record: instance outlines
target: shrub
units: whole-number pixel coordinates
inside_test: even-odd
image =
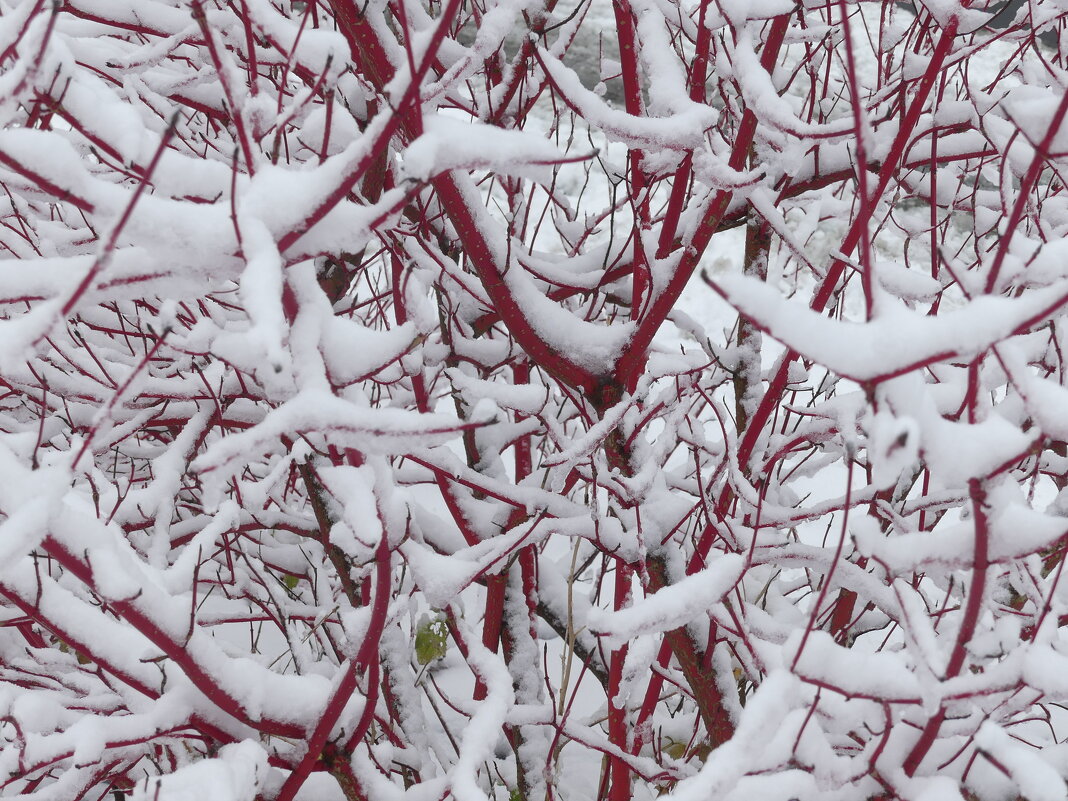
[[[0,628],[2,793],[34,799],[389,799],[720,799],[1065,798],[1066,597],[1061,582],[1068,528],[1065,371],[1067,98],[1060,4],[1032,1],[1007,28],[987,28],[991,13],[967,4],[648,0],[597,3],[355,0],[5,0],[0,18],[0,301]]]

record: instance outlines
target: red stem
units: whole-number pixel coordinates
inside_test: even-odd
[[[656,333],[676,304],[714,234],[718,231],[720,222],[734,195],[733,191],[719,190],[709,205],[669,282],[644,313],[624,355],[616,365],[615,374],[626,386],[633,386],[644,367],[647,351]],[[757,119],[752,110],[746,108],[737,133],[729,162],[731,169],[740,170],[744,165],[756,133]],[[787,31],[790,13],[775,18],[761,55],[761,66],[770,72],[774,68]]]
[[[609,740],[623,752],[628,752],[627,739],[626,702],[622,701],[617,702],[617,697],[620,691],[624,665],[628,649],[627,643],[612,651],[609,670],[608,705],[608,730]],[[631,797],[631,781],[629,765],[622,758],[612,755],[610,759],[610,786],[609,801],[629,801]],[[626,604],[630,596],[631,568],[621,560],[616,560],[613,609],[622,609]]]
[[[1041,173],[1046,160],[1051,156],[1050,150],[1068,112],[1068,92],[1064,92],[1042,141],[1036,146],[1034,155],[1018,190],[1014,205],[1003,234],[999,238],[998,248],[986,279],[985,291],[990,294],[995,289],[1000,271],[1006,257],[1014,235],[1023,217],[1033,189]]]
[[[954,17],[944,29],[910,106],[880,171],[873,198],[881,197],[891,179],[895,174],[929,95],[936,81],[956,35],[958,20]],[[789,367],[801,355],[788,349],[781,358],[757,409],[752,416],[738,446],[738,464],[745,470],[767,422],[780,403],[788,382]],[[846,267],[843,258],[835,258],[810,306],[813,310],[822,311],[832,296]],[[844,256],[848,256],[859,243],[862,232],[867,229],[869,218],[859,214],[854,220],[839,250]],[[689,564],[689,571],[693,571],[703,564],[714,539],[714,531],[707,525]],[[716,507],[717,515],[722,516],[734,497],[728,483],[721,495]],[[868,205],[869,213],[877,207],[874,200]]]
[[[649,270],[640,232],[648,226],[649,203],[645,193],[647,180],[641,165],[642,153],[641,149],[631,149],[628,153],[630,184],[628,194],[634,206],[632,281],[631,318],[637,320],[641,312],[642,302],[649,285]],[[643,106],[640,82],[636,40],[633,16],[627,0],[612,0],[617,32],[626,112],[636,117],[641,116]]]
[[[507,573],[491,575],[487,579],[487,594],[483,625],[483,644],[486,649],[493,653],[497,652],[501,636],[504,612],[505,597],[508,580]],[[476,674],[476,682],[473,695],[473,699],[477,701],[484,700],[487,696],[487,688],[481,677]]]
[[[967,646],[974,635],[982,609],[989,567],[989,523],[986,506],[986,493],[981,480],[973,477],[968,483],[973,512],[974,526],[974,558],[967,599],[957,637],[946,668],[945,678],[950,679],[959,675],[964,665],[967,654]],[[914,775],[923,759],[932,747],[947,713],[944,703],[925,725],[918,740],[904,762],[904,771],[910,777]]]
[[[322,753],[330,734],[346,705],[358,686],[357,678],[359,670],[377,662],[375,657],[385,626],[391,587],[390,552],[386,535],[384,531],[376,552],[376,581],[375,594],[367,630],[356,657],[349,662],[335,691],[323,712],[313,732],[307,740],[307,751],[298,766],[289,776],[278,793],[277,801],[291,801],[312,771]],[[361,740],[371,719],[376,692],[370,691],[366,699],[363,714],[351,741]],[[376,677],[368,675],[369,682]]]
[[[266,734],[288,737],[301,736],[300,728],[290,723],[266,718],[255,719],[248,715],[239,701],[219,686],[218,680],[193,659],[185,645],[176,641],[147,613],[142,610],[135,600],[108,601],[108,608],[161,650],[182,670],[194,685],[219,709],[237,720]],[[93,580],[91,567],[73,554],[62,544],[49,535],[43,541],[44,550],[65,569],[94,592],[98,591]]]

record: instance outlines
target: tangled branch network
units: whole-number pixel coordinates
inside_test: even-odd
[[[1068,537],[1068,38],[1063,1],[903,3],[807,0],[0,0],[0,795],[42,801],[438,801],[791,801],[1068,801],[1068,587],[1062,580]]]

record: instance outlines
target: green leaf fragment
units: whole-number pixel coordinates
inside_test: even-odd
[[[685,757],[687,750],[687,743],[678,741],[671,738],[665,738],[662,747],[663,752],[673,759],[680,760]]]
[[[419,665],[426,665],[444,657],[447,651],[448,628],[444,620],[439,617],[432,619],[425,615],[420,621],[415,634],[415,654]]]

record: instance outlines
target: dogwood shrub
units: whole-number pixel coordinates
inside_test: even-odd
[[[1066,799],[1067,593],[1062,581],[1067,531],[1068,74],[1061,0],[1033,0],[997,29],[983,3],[717,0],[0,0],[0,794],[32,799],[519,800]]]

